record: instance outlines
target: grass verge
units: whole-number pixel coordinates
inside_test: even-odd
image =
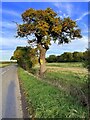
[[[42,80],[43,81],[38,80],[38,78],[37,78],[32,75],[30,75],[23,70],[24,69],[19,68],[18,72],[20,81],[21,81],[22,85],[22,86],[24,89],[25,94],[27,102],[28,102],[28,107],[29,115],[30,117],[34,116],[36,118],[84,118],[88,116],[87,109],[79,104],[73,97],[65,93],[64,91],[60,90],[56,87],[50,85],[46,83]]]

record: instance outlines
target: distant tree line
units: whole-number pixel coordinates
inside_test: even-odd
[[[88,57],[88,52],[86,51],[84,52],[72,52],[74,53],[69,52],[65,52],[62,54],[58,56],[54,55],[50,55],[50,56],[46,58],[46,61],[50,63],[55,62],[80,62],[87,61]]]
[[[13,57],[12,55],[11,60],[17,60],[17,62],[20,66],[26,70],[28,70],[34,66],[34,65],[38,63],[38,61],[37,52],[35,51],[37,51],[35,47],[35,50],[33,47],[33,49],[30,47],[17,47],[15,51],[14,52]]]
[[[26,47],[17,47],[13,54],[13,57],[12,55],[11,60],[17,60],[18,64],[23,68],[26,70],[30,70],[30,68],[31,68],[37,64],[38,64],[38,54],[36,49],[38,48],[32,48],[28,46]],[[84,51],[86,52],[72,52],[74,53],[69,52],[65,52],[62,54],[57,56],[55,55],[50,55],[50,56],[46,58],[46,62],[50,63],[57,62],[85,62],[85,63],[87,67],[88,61],[87,63],[88,59],[88,51]]]

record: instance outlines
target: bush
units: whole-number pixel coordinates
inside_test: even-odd
[[[38,62],[36,55],[36,50],[31,48],[32,47],[17,47],[15,51],[14,50],[14,55],[10,58],[12,59],[16,59],[18,64],[24,69],[28,71],[31,69],[29,68],[32,68],[36,63],[37,65],[37,60]],[[32,56],[33,56],[33,57],[32,58]]]
[[[46,59],[48,63],[49,62],[56,62],[57,61],[57,57],[55,55],[51,55]]]

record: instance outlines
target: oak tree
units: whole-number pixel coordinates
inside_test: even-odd
[[[50,8],[48,8],[44,10],[36,10],[31,8],[22,13],[22,17],[23,23],[21,24],[16,24],[18,25],[17,32],[17,37],[21,37],[21,38],[25,37],[29,40],[28,41],[29,44],[34,46],[34,49],[36,45],[36,47],[39,52],[39,56],[40,70],[40,75],[41,77],[46,70],[45,63],[45,56],[46,52],[49,48],[50,44],[51,46],[51,41],[55,41],[54,42],[58,41],[58,44],[68,43],[76,38],[81,38],[81,31],[78,27],[75,21],[68,17],[63,19],[62,19],[59,17],[58,16],[56,12],[55,12]],[[30,36],[33,36],[33,39],[30,39]]]

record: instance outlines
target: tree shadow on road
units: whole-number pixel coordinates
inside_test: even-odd
[[[16,118],[16,103],[15,90],[15,83],[13,79],[10,83],[9,87],[8,88],[6,99],[6,103],[4,104],[6,104],[5,109],[4,118]]]

